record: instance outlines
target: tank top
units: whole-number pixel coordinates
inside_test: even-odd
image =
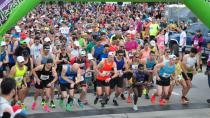
[[[3,63],[3,62],[6,57],[6,51],[4,51],[0,56],[0,61]],[[3,71],[3,65],[0,67],[0,71]]]
[[[16,72],[14,76],[15,81],[16,79],[16,84],[17,86],[21,86],[22,84],[22,80],[23,80],[25,73],[26,75],[27,67],[24,65],[22,70],[20,70],[17,64],[15,65],[16,71]]]
[[[86,65],[85,64],[86,60],[84,59],[77,59],[77,57],[75,63],[79,64],[81,70],[82,69],[86,69]]]
[[[62,69],[62,65],[67,64],[67,62],[66,64],[63,60],[61,63],[57,64],[57,70],[59,73]],[[59,60],[66,59],[67,61],[71,59],[69,57],[67,53],[64,57],[61,53],[59,59]]]
[[[71,66],[69,63],[67,66],[66,74],[65,75],[68,79],[73,80],[74,80],[77,74],[77,73],[72,72],[71,70]],[[61,75],[60,74],[59,81],[61,84],[68,84],[68,82],[63,79]]]
[[[31,69],[31,62],[29,57],[27,64],[26,62],[25,66],[27,66],[29,72]]]
[[[113,69],[114,61],[110,64],[109,65],[106,58],[104,61],[104,65],[102,69],[99,70],[100,72],[105,74],[107,76],[103,76],[103,77],[99,75],[97,77],[98,80],[102,80],[102,81],[110,78],[111,74],[111,72]]]
[[[117,66],[117,70],[122,70],[124,67],[124,62],[125,64],[124,59],[125,58],[121,58],[121,60],[119,62],[115,56],[114,59],[114,60]]]
[[[190,57],[190,55],[188,55],[187,62],[186,61],[186,66],[191,68],[192,67],[194,66],[197,61],[197,58],[195,57]]]
[[[98,60],[100,59],[100,55],[103,53],[104,47],[105,46],[99,46],[101,47],[95,46],[94,47],[94,51],[95,49],[94,53],[94,57]]]
[[[159,75],[162,77],[166,78],[170,78],[170,77],[175,71],[175,69],[176,67],[174,63],[172,66],[169,66],[169,62],[166,62],[164,66],[165,67],[160,68]]]
[[[14,57],[13,59],[13,54],[9,54],[9,63],[11,64],[15,64]],[[10,50],[13,51],[14,46],[15,45],[11,43],[9,44],[10,46]]]
[[[149,57],[150,51],[150,49],[147,51],[144,50],[142,53],[142,55],[141,59],[147,59],[145,58]]]
[[[51,66],[51,69],[48,71],[45,70],[45,65],[44,65],[42,70],[40,72],[40,77],[39,75],[40,80],[44,81],[47,80],[52,80],[53,79],[52,68]]]
[[[146,67],[148,70],[152,70],[154,67],[156,63],[155,60],[150,61],[150,59],[148,57],[146,60]]]
[[[134,77],[135,77],[137,82],[141,82],[144,81],[146,76],[145,77],[145,73],[141,73],[137,70],[135,71],[134,72]]]
[[[47,59],[50,58],[52,58],[52,55],[50,54],[46,55],[48,56],[43,56],[42,54],[41,64],[46,64],[47,63]]]

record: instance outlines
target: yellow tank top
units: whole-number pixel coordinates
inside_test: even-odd
[[[17,86],[21,86],[22,84],[22,82],[23,78],[27,71],[27,68],[24,64],[23,70],[20,70],[18,66],[16,65],[15,64],[16,72],[14,76],[15,81],[16,79],[16,84]]]

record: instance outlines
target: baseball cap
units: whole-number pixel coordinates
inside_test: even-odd
[[[114,56],[114,52],[110,52],[109,51],[108,56]]]
[[[169,55],[169,59],[177,60],[176,59],[176,55]]]
[[[138,69],[142,69],[140,70],[144,69],[144,65],[143,64],[139,64],[138,67]]]
[[[53,59],[52,58],[48,58],[46,63],[53,63]]]
[[[74,41],[74,46],[75,44],[78,48],[80,46],[79,43],[79,41]]]
[[[47,38],[44,38],[44,42],[50,42],[51,41],[49,37],[45,37]]]
[[[17,58],[17,62],[19,62],[20,63],[25,61],[23,56],[18,56]]]
[[[21,30],[19,26],[15,26],[15,28],[16,32],[20,33],[21,31]]]
[[[94,59],[91,53],[88,53],[88,60],[93,60]]]
[[[150,45],[154,47],[156,46],[156,43],[153,39],[151,42],[150,40]]]
[[[45,44],[44,47],[43,45],[44,50],[50,50],[50,46]]]
[[[25,40],[20,40],[20,44],[27,44],[27,41]]]
[[[7,45],[5,41],[2,41],[1,44],[1,46],[6,46]]]
[[[81,56],[86,56],[86,54],[85,50],[81,50],[80,53]]]

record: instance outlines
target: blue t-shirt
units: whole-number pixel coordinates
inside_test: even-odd
[[[173,73],[175,72],[175,69],[176,67],[174,63],[172,66],[169,66],[169,62],[166,62],[164,67],[161,68],[159,72],[159,75],[162,77],[166,78],[170,78]]]

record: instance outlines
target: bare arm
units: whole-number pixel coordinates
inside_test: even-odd
[[[74,81],[70,79],[67,78],[66,75],[67,66],[63,66],[62,69],[61,75],[62,79],[63,79],[69,83],[72,84],[74,84]]]

